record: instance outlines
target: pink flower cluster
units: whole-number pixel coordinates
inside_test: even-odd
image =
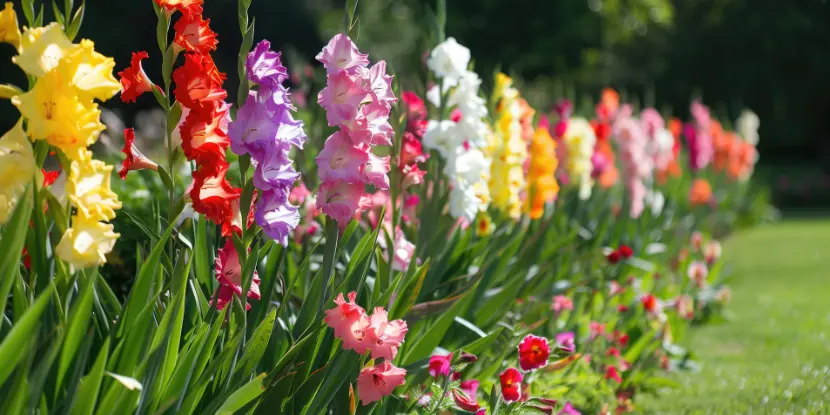
[[[218,310],[224,309],[233,299],[234,294],[242,296],[242,278],[241,265],[238,253],[230,237],[221,249],[217,253],[215,260],[215,275],[220,284],[219,288],[211,302]],[[250,299],[260,299],[260,278],[255,270],[253,277],[247,296]],[[248,302],[246,309],[250,310],[251,306]]]
[[[694,121],[685,125],[683,133],[687,141],[689,152],[689,163],[691,170],[696,171],[705,168],[711,163],[714,157],[714,146],[713,139],[710,130],[711,119],[709,109],[698,100],[695,100],[691,105],[690,111],[694,119]]]
[[[652,160],[647,151],[648,138],[640,122],[632,117],[632,111],[629,105],[624,105],[617,115],[613,125],[614,137],[619,146],[620,156],[623,168],[623,174],[627,191],[630,201],[630,216],[637,219],[644,210],[647,191],[644,181],[651,179],[654,167]]]
[[[356,292],[349,292],[348,303],[341,292],[335,300],[337,306],[325,311],[326,315],[324,322],[334,330],[334,335],[343,341],[343,350],[353,350],[361,355],[370,351],[372,359],[384,358],[383,363],[364,368],[358,376],[358,392],[363,406],[379,400],[384,396],[390,395],[396,387],[404,383],[406,370],[394,366],[390,363],[395,357],[408,329],[405,321],[401,320],[389,321],[387,311],[377,306],[369,317],[363,308],[355,303]]]
[[[340,129],[327,138],[323,149],[316,158],[321,183],[317,196],[317,206],[344,227],[354,216],[371,207],[371,199],[364,188],[367,183],[383,190],[389,188],[390,157],[377,157],[371,151],[373,145],[391,145],[394,132],[388,120],[392,104],[397,101],[391,86],[391,76],[386,74],[386,64],[383,60],[370,67],[367,54],[360,53],[357,47],[346,34],[337,34],[315,58],[324,64],[327,71],[327,86],[318,94],[318,102],[326,111],[328,125]]]

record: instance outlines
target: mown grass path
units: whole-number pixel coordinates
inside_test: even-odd
[[[730,308],[730,323],[691,329],[683,345],[691,347],[703,367],[701,373],[688,375],[680,374],[676,378],[684,387],[653,398],[644,399],[637,410],[651,414],[830,414],[830,219],[803,218],[788,220],[737,234],[724,243],[724,255],[732,270],[733,299]]]

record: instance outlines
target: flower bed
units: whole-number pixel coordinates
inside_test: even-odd
[[[616,92],[606,88],[592,113],[575,114],[569,101],[561,100],[550,113],[533,110],[510,77],[498,72],[492,88],[483,86],[468,49],[444,35],[439,9],[434,46],[422,71],[429,85],[399,85],[385,64],[361,52],[354,40],[357,8],[347,8],[345,32],[334,36],[316,57],[326,82],[313,106],[287,88],[290,74],[267,40],[253,45],[254,25],[247,12],[250,0],[240,0],[238,17],[243,38],[236,72],[243,85],[233,105],[223,87],[229,68],[217,68],[210,55],[219,45],[199,0],[155,0],[159,52],[136,51],[114,78],[115,61],[96,52],[90,39],[73,43],[84,13],[69,0],[50,25],[24,0],[23,11],[29,28],[21,33],[11,5],[0,13],[2,40],[18,48],[14,62],[30,77],[27,89],[5,84],[0,90],[21,111],[21,121],[0,139],[0,301],[6,317],[0,331],[2,413],[70,410],[74,413],[494,413],[627,413],[635,410],[637,395],[676,385],[665,372],[694,369],[693,353],[677,345],[694,325],[720,320],[730,295],[718,236],[766,218],[769,207],[750,182],[756,159],[758,119],[748,110],[735,122],[738,132],[726,131],[698,99],[692,103],[689,123],[622,102]],[[88,150],[104,129],[98,104],[120,93],[124,103],[154,98],[164,113],[164,157],[145,157],[134,128],[126,128],[119,185],[112,185],[113,167]],[[122,294],[111,265],[129,256],[136,265]],[[150,79],[141,65],[161,60],[162,79]]]

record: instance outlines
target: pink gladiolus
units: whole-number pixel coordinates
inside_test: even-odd
[[[552,308],[557,315],[560,311],[568,310],[573,310],[573,303],[571,299],[563,295],[558,295],[553,298]]]
[[[320,179],[324,182],[339,180],[347,182],[356,182],[362,179],[361,171],[363,167],[369,159],[368,147],[362,146],[357,147],[352,145],[349,138],[342,132],[337,131],[326,140],[323,150],[318,155],[316,159]]]
[[[327,45],[316,57],[317,60],[323,63],[329,73],[335,73],[339,71],[343,71],[358,67],[366,67],[369,63],[368,54],[362,54],[348,36],[344,34],[337,34],[331,39]]]
[[[324,213],[342,224],[348,223],[352,218],[356,212],[361,212],[372,207],[371,197],[366,194],[363,183],[349,183],[341,181],[335,181],[333,182],[325,182],[320,185],[317,196],[317,204]]]
[[[218,251],[215,260],[215,271],[216,277],[220,284],[220,288],[217,294],[214,305],[217,309],[222,310],[232,299],[232,294],[242,295],[242,284],[241,265],[239,259],[238,253],[231,239],[227,239],[223,248]],[[259,289],[260,279],[255,271],[253,277],[247,296],[249,299],[260,299],[260,294]],[[246,309],[250,309],[251,304],[246,304]]]
[[[406,370],[401,368],[396,367],[387,361],[372,367],[363,368],[358,376],[357,387],[361,402],[364,406],[381,399],[391,394],[397,386],[404,384],[405,380]]]
[[[436,378],[443,376],[449,376],[451,369],[452,352],[448,355],[435,355],[431,356],[429,363],[429,367],[428,371],[430,375]]]
[[[408,330],[406,322],[402,320],[388,321],[388,312],[382,307],[376,307],[372,315],[369,319],[370,323],[368,327],[365,331],[365,337],[364,341],[367,347],[371,352],[373,358],[383,358],[386,360],[393,360],[397,354],[398,349],[403,342],[405,334]]]
[[[340,338],[343,342],[343,350],[353,350],[359,354],[363,354],[367,348],[366,344],[364,340],[370,325],[370,320],[366,315],[364,309],[355,303],[356,296],[356,292],[350,292],[348,295],[348,303],[341,292],[335,300],[336,307],[331,309],[325,310],[326,316],[323,321],[334,330],[335,337]]]

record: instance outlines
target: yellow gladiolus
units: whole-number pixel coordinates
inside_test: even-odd
[[[113,167],[99,160],[92,159],[90,153],[80,159],[72,162],[66,186],[66,193],[74,206],[78,209],[78,216],[85,219],[105,221],[113,219],[116,215],[115,210],[121,208],[121,204],[116,194],[111,190],[110,183]]]
[[[115,64],[114,60],[99,53],[94,50],[94,42],[84,39],[60,64],[57,70],[71,75],[71,83],[76,89],[80,97],[81,101],[97,99],[105,102],[121,90],[121,83],[112,75]]]
[[[19,48],[19,55],[11,59],[28,74],[39,78],[58,66],[61,60],[73,50],[75,46],[66,36],[60,26],[56,23],[52,23],[44,27],[29,29],[23,33]]]
[[[77,93],[69,82],[75,74],[62,71],[62,65],[38,79],[33,89],[12,99],[13,103],[28,121],[28,133],[35,139],[45,139],[50,144],[60,149],[69,157],[74,159],[80,150],[94,143],[105,127],[99,120],[100,112],[96,103],[81,101]]]
[[[493,205],[504,212],[512,218],[517,219],[521,216],[522,207],[521,196],[526,187],[523,165],[527,157],[527,151],[526,144],[522,137],[522,129],[520,123],[522,112],[519,101],[520,97],[518,91],[513,87],[511,78],[499,72],[496,77],[496,85],[493,98],[497,103],[497,110],[494,135],[490,137],[490,154],[493,159],[491,170],[489,186],[493,201]]]
[[[8,43],[12,45],[16,48],[20,47],[21,37],[21,33],[19,29],[17,15],[13,7],[13,2],[6,2],[4,9],[0,13],[0,42]]]
[[[106,256],[113,248],[116,241],[120,234],[113,232],[113,225],[84,218],[76,215],[72,220],[72,227],[67,229],[56,248],[56,253],[59,258],[67,262],[75,269],[81,269],[101,265],[106,262]]]
[[[28,184],[32,182],[37,169],[31,145],[26,137],[22,127],[22,121],[19,121],[13,128],[0,138],[0,224],[4,224],[8,219],[16,205],[18,197],[22,194]]]

